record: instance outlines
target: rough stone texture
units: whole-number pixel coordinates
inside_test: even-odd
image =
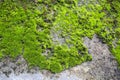
[[[91,41],[88,37],[83,38],[85,46],[87,47],[90,54],[92,55],[93,59],[92,61],[83,63],[83,64],[77,66],[64,71],[60,73],[54,74],[53,74],[46,70],[39,71],[38,68],[36,68],[29,70],[28,69],[26,61],[20,55],[20,57],[15,60],[17,61],[12,61],[8,58],[5,59],[0,62],[0,80],[120,80],[120,70],[118,70],[118,65],[114,58],[108,49],[108,46],[105,44],[101,43],[101,42],[97,37],[95,34]]]
[[[23,73],[27,71],[28,67],[26,63],[26,62],[22,56],[19,57],[14,60],[14,61],[9,58],[8,57],[3,59],[1,63],[0,61],[0,75],[4,73],[5,75],[9,76],[9,74],[14,73],[17,75],[20,75],[18,74]]]
[[[100,38],[99,40],[95,34],[92,40],[90,40],[90,39],[86,37],[85,39],[84,37],[84,43],[88,49],[89,53],[92,55],[93,59],[91,62],[87,63],[85,63],[89,66],[90,70],[89,69],[88,74],[92,76],[94,79],[95,80],[120,80],[120,71],[117,66],[118,66],[117,61],[116,63],[115,59],[110,52],[108,46],[106,44],[102,44],[100,40]]]

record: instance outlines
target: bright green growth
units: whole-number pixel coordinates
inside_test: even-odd
[[[104,40],[102,41],[106,43],[110,46],[109,47],[113,49],[113,52],[116,57],[117,61],[120,61],[120,57],[119,59],[120,54],[118,52],[120,48],[119,46],[115,48],[116,47],[112,45],[113,40],[120,39],[120,35],[119,37],[120,31],[119,22],[115,23],[114,24],[114,20],[119,21],[119,18],[116,18],[116,16],[120,16],[118,10],[119,3],[117,3],[113,1],[114,6],[116,10],[116,11],[110,12],[112,11],[112,7],[113,5],[109,4],[106,0],[100,1],[99,0],[99,4],[95,4],[94,0],[89,3],[86,5],[78,5],[79,2],[76,0],[68,0],[70,1],[64,0],[55,1],[53,0],[38,0],[38,4],[34,4],[30,2],[20,1],[5,0],[4,2],[0,2],[0,54],[0,58],[2,58],[6,56],[8,56],[14,59],[18,56],[22,55],[28,63],[29,66],[32,67],[37,66],[41,69],[45,69],[49,70],[54,73],[57,73],[74,66],[82,63],[83,62],[92,60],[92,57],[89,55],[87,50],[83,43],[83,42],[82,38],[86,36],[90,37],[91,39],[94,34],[100,35],[98,36]],[[55,34],[57,35],[56,37],[61,40],[56,40],[56,43],[54,39]],[[116,13],[117,10],[118,13]],[[62,38],[62,43],[61,41]]]
[[[116,55],[116,59],[120,65],[120,46],[118,46],[114,49],[112,49],[112,54],[113,52],[115,57]]]

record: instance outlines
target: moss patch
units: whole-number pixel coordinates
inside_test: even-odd
[[[86,2],[83,2],[84,5],[79,5],[79,1],[77,0],[68,0],[70,1],[64,0],[40,0],[36,3],[24,1],[10,0],[4,0],[4,2],[0,2],[0,54],[0,58],[2,58],[6,56],[8,56],[14,59],[15,58],[20,55],[24,55],[23,56],[28,63],[29,67],[38,66],[42,69],[46,69],[51,71],[52,72],[56,73],[79,64],[86,61],[92,60],[91,56],[88,53],[88,49],[84,46],[82,38],[86,36],[90,38],[95,34],[97,34],[103,41],[103,42],[108,44],[111,49],[112,47],[112,51],[118,62],[120,61],[120,54],[118,53],[120,49],[119,50],[120,34],[120,17],[119,7],[120,2],[118,1],[114,1],[110,2],[105,0],[96,2],[96,0],[91,1],[86,4]],[[62,39],[65,41],[62,43],[58,40],[56,40],[56,44],[53,39],[54,35],[53,33],[51,36],[51,32],[53,32],[57,35],[58,39]],[[113,41],[116,41],[117,47],[113,45]]]

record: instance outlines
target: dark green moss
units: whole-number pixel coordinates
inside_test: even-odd
[[[60,72],[64,69],[62,69],[62,65],[58,62],[54,62],[56,61],[50,63],[50,68],[49,68],[51,72],[56,73]]]

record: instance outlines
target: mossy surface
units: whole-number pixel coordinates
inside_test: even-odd
[[[45,69],[49,70],[54,73],[60,72],[66,69],[82,63],[83,62],[87,61],[92,60],[91,56],[88,52],[87,48],[84,46],[82,38],[86,36],[90,38],[95,34],[96,34],[101,38],[104,43],[107,43],[111,51],[120,65],[120,58],[120,9],[120,5],[119,7],[120,2],[116,0],[115,1],[97,0],[88,1],[88,2],[84,1],[81,5],[79,0],[38,0],[37,4],[32,2],[32,1],[27,0],[29,1],[22,0],[24,1],[12,0],[4,0],[4,2],[0,2],[0,58],[4,58],[4,57],[8,56],[14,59],[18,56],[22,55],[28,63],[29,66],[32,67],[37,66],[41,68],[39,69]],[[58,39],[63,39],[63,40],[62,44],[59,40],[54,40],[54,37],[55,33],[57,35]],[[115,46],[113,43],[114,41],[116,44]]]

